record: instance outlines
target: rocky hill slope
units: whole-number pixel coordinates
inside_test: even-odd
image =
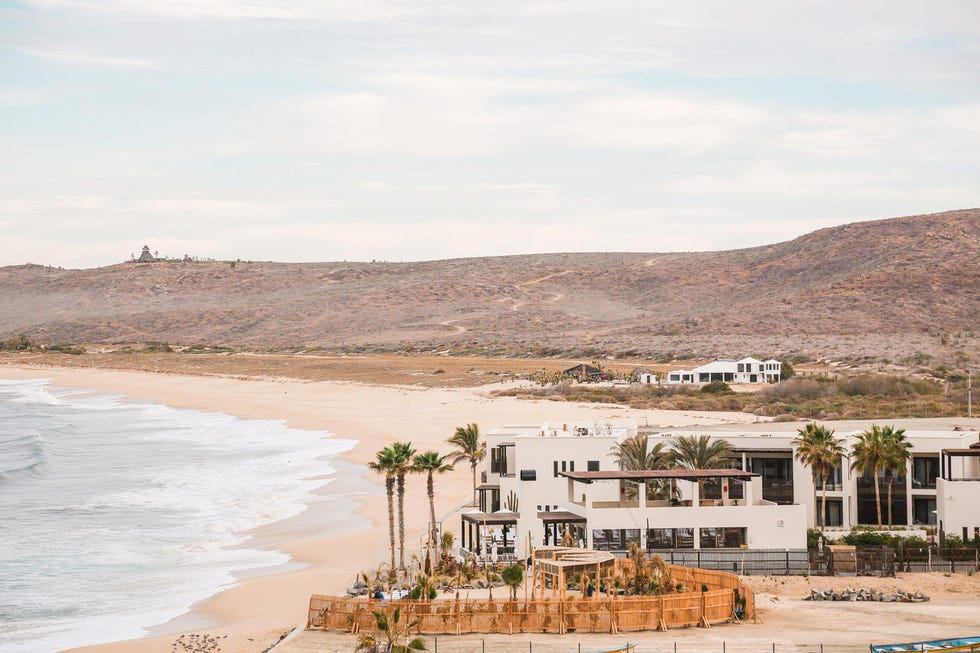
[[[712,354],[737,337],[749,337],[755,351],[763,338],[821,336],[976,332],[980,324],[980,209],[857,223],[820,230],[791,241],[749,249],[695,253],[574,253],[463,259],[408,263],[129,263],[94,269],[66,270],[30,265],[0,268],[0,338],[24,332],[44,342],[100,343],[162,341],[186,345],[199,343],[261,349],[295,347],[403,349],[438,348],[506,354],[519,351],[539,354],[624,352],[665,355],[690,342],[713,343],[694,353]]]

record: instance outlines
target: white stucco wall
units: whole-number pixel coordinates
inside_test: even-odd
[[[968,537],[974,537],[974,528],[980,528],[980,481],[947,481],[940,478],[937,482],[937,517],[942,526],[944,533],[962,537],[962,528],[967,528]]]

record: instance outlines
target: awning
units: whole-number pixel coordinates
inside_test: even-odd
[[[545,524],[556,523],[586,523],[587,519],[584,517],[568,511],[541,511],[537,513],[537,517],[542,520]]]
[[[478,511],[473,511],[461,514],[463,521],[479,525],[494,525],[515,524],[519,518],[519,513],[506,511],[490,513],[486,513]]]

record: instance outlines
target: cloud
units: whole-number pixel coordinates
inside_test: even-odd
[[[43,102],[45,95],[38,91],[30,89],[12,88],[0,88],[0,107],[24,107],[37,105]]]
[[[85,52],[28,48],[15,48],[14,51],[24,55],[76,66],[88,66],[127,69],[149,69],[159,67],[156,63],[146,59],[127,57],[100,55]]]
[[[660,96],[645,94],[621,94],[614,97],[591,100],[581,105],[572,107],[571,115],[567,120],[567,130],[572,145],[635,150],[678,150],[689,153],[699,153],[744,138],[747,130],[764,124],[768,115],[764,109],[737,102],[710,97],[693,98],[664,95]]]

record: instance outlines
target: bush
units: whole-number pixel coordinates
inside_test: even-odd
[[[174,351],[170,345],[164,342],[153,341],[143,342],[143,353],[172,353]]]
[[[85,354],[87,350],[83,347],[62,343],[47,346],[48,351],[58,352],[73,355],[78,355]]]
[[[789,401],[796,401],[819,398],[832,392],[832,386],[826,381],[815,379],[794,378],[793,380],[783,382],[763,388],[758,394],[767,397],[782,399]]]
[[[928,381],[908,379],[901,377],[882,375],[859,375],[838,382],[838,391],[844,395],[853,396],[889,396],[902,397],[925,394],[934,394],[939,393],[943,390],[936,384]]]
[[[807,529],[807,549],[811,551],[818,550],[820,543],[827,544],[828,542],[827,538],[817,529]]]
[[[794,377],[796,373],[792,365],[789,361],[781,361],[781,380],[783,381],[788,380]]]
[[[12,351],[28,351],[30,352],[42,350],[40,343],[24,334],[20,334],[3,342],[0,346],[3,350]]]
[[[733,394],[734,392],[729,385],[722,381],[714,381],[700,388],[702,393],[713,394]]]

